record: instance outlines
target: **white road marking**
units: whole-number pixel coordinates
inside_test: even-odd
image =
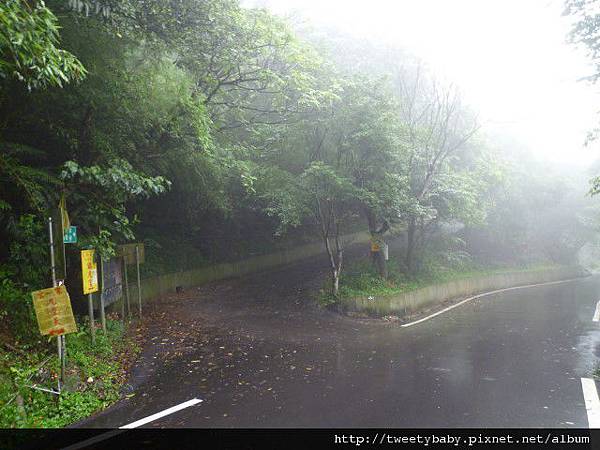
[[[202,402],[202,399],[193,399],[172,407],[160,412],[134,422],[96,436],[61,449],[62,450],[77,450],[87,448],[91,445],[110,439],[119,434],[126,432],[125,430],[135,428],[165,416]]]
[[[127,431],[116,429],[101,434],[96,436],[66,447],[61,448],[61,450],[76,450],[88,448],[93,444],[94,444],[110,439],[115,436]]]
[[[541,286],[548,285],[557,284],[569,282],[581,279],[579,276],[578,278],[542,283],[519,286],[507,288],[500,289],[479,294],[465,299],[451,306],[416,321],[401,325],[401,327],[409,327],[421,323],[446,312],[455,308],[465,303],[478,298],[498,293],[503,292],[519,289]]]
[[[600,401],[594,380],[589,378],[581,378],[583,393],[588,419],[589,428],[600,428]]]
[[[600,300],[599,300],[596,306],[595,312],[592,320],[595,322],[596,322],[600,321]]]
[[[131,429],[136,428],[153,421],[181,410],[197,404],[203,401],[196,398],[191,400],[190,400],[174,406],[157,413],[123,426],[119,427],[119,429]]]

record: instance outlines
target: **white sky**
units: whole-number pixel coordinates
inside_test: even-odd
[[[317,29],[320,25],[334,27],[347,34],[408,49],[423,59],[440,73],[459,84],[468,102],[479,111],[485,130],[502,129],[521,140],[536,154],[556,162],[588,163],[600,156],[600,144],[583,147],[586,134],[597,123],[600,106],[600,87],[576,80],[593,72],[584,51],[575,49],[565,42],[569,27],[569,19],[561,16],[563,2],[559,0],[247,0],[243,4],[264,6],[277,14],[301,13]]]

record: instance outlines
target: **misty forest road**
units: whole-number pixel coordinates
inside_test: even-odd
[[[479,298],[420,324],[406,328],[386,321],[350,318],[316,308],[307,301],[307,291],[320,283],[314,278],[324,267],[320,261],[305,261],[276,271],[201,286],[147,307],[151,314],[146,345],[131,377],[136,394],[79,425],[90,427],[115,427],[125,425],[197,397],[202,402],[143,425],[153,427],[589,427],[580,378],[591,378],[596,358],[600,355],[600,325],[592,320],[600,292],[600,279],[593,277],[560,284],[521,289]]]

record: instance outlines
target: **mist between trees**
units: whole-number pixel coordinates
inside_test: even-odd
[[[286,243],[321,240],[330,268],[332,293],[337,294],[346,265],[341,234],[367,228],[376,240],[402,242],[391,255],[394,270],[414,279],[431,270],[576,262],[582,254],[590,265],[595,260],[598,231],[597,203],[587,195],[591,174],[538,161],[509,136],[485,135],[475,111],[462,100],[461,89],[432,72],[418,57],[400,48],[379,47],[331,32],[292,25],[264,10],[243,8],[234,0],[46,1],[7,0],[0,5],[0,295],[3,317],[14,316],[2,332],[22,335],[30,328],[27,291],[48,286],[45,219],[64,193],[72,222],[78,226],[81,247],[93,246],[105,257],[114,254],[116,243],[145,240],[148,251],[148,273],[171,271],[269,252]],[[373,253],[373,263],[382,279],[389,274],[382,251]]]

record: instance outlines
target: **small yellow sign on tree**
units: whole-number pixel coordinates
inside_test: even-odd
[[[370,241],[371,247],[371,252],[380,252],[381,250],[381,244],[382,246],[381,238],[373,236],[372,236]]]
[[[70,299],[66,288],[64,285],[32,292],[33,303],[41,335],[57,336],[75,332],[77,329],[73,314]]]
[[[83,289],[83,294],[89,294],[98,291],[98,275],[97,266],[95,260],[95,250],[82,250],[81,253],[82,273]]]

